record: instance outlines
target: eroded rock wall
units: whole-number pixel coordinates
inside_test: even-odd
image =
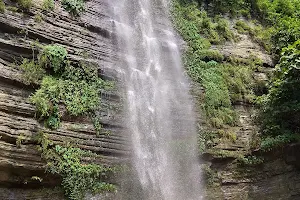
[[[215,144],[215,148],[228,153],[222,157],[217,157],[209,153],[204,155],[204,162],[207,162],[212,170],[209,178],[210,184],[207,185],[206,195],[207,199],[216,200],[246,200],[250,199],[263,200],[293,200],[300,199],[300,172],[299,168],[300,154],[300,148],[299,144],[293,144],[283,148],[266,153],[258,151],[255,147],[255,142],[259,142],[259,129],[255,124],[255,116],[257,109],[254,104],[247,102],[236,102],[233,106],[239,117],[238,123],[236,127],[231,127],[231,131],[236,135],[235,141],[229,140],[222,140]],[[226,57],[234,56],[232,57],[247,59],[254,55],[262,61],[262,68],[258,71],[254,71],[253,76],[256,81],[260,81],[267,84],[269,75],[274,69],[274,63],[271,58],[259,45],[252,41],[249,35],[235,33],[241,39],[237,42],[229,42],[222,46],[214,47],[219,50]],[[256,165],[249,165],[239,162],[237,158],[249,155],[260,157],[264,159],[263,163]]]
[[[72,17],[56,3],[54,11],[43,11],[38,7],[41,2],[35,1],[33,6],[28,13],[13,12],[8,10],[0,14],[0,143],[0,199],[6,200],[23,199],[62,199],[62,192],[53,188],[59,184],[59,178],[45,174],[45,164],[36,148],[32,138],[40,130],[48,134],[50,139],[60,143],[67,141],[75,142],[80,148],[92,151],[102,156],[96,161],[103,164],[110,164],[119,162],[127,157],[129,150],[128,139],[121,133],[122,125],[120,112],[115,109],[102,108],[101,112],[101,122],[104,132],[109,131],[110,134],[101,134],[97,137],[92,123],[88,117],[64,117],[61,127],[57,130],[46,130],[42,124],[35,119],[35,107],[29,102],[28,98],[38,86],[32,85],[26,85],[22,82],[21,71],[14,67],[13,63],[19,63],[24,58],[32,58],[33,43],[38,40],[42,45],[57,43],[64,46],[68,51],[71,60],[88,59],[99,64],[104,79],[116,80],[117,74],[114,64],[116,59],[115,47],[113,43],[113,26],[108,0],[94,0],[86,2],[86,11],[79,17]],[[119,94],[102,94],[103,102],[119,106],[120,100]],[[43,178],[42,182],[31,180],[32,175]],[[21,146],[16,143],[21,134],[24,139]],[[36,22],[35,18],[38,13],[44,19],[40,22]],[[5,1],[6,5],[14,4],[11,1]]]

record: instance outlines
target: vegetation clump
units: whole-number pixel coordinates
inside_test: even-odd
[[[34,16],[34,21],[38,23],[41,23],[43,20],[42,15],[41,17],[41,13],[40,15],[39,13]]]
[[[297,74],[299,66],[300,14],[300,0],[277,0],[273,1],[265,0],[238,0],[224,1],[220,0],[206,1],[174,0],[173,9],[174,24],[184,39],[189,45],[185,55],[185,65],[189,74],[195,82],[201,83],[205,91],[201,98],[203,110],[208,122],[214,127],[220,129],[234,125],[236,120],[236,114],[232,108],[232,104],[242,101],[259,103],[261,112],[259,118],[263,134],[262,149],[269,149],[272,145],[276,147],[288,142],[297,141],[299,130],[299,105],[300,98],[298,93],[299,78]],[[268,94],[258,98],[254,94],[254,90],[261,90],[253,83],[252,70],[258,70],[262,66],[262,62],[256,59],[244,59],[229,58],[223,59],[221,54],[214,50],[209,49],[212,44],[219,44],[225,41],[229,41],[235,38],[231,33],[227,21],[218,16],[212,17],[220,14],[228,14],[232,17],[242,15],[259,20],[248,23],[238,20],[234,26],[239,33],[250,35],[252,39],[274,55],[278,62],[274,76],[271,81]]]
[[[0,13],[4,13],[5,11],[5,2],[4,4],[3,0],[0,0]]]
[[[38,64],[33,60],[25,59],[23,59],[22,63],[20,66],[20,68],[23,72],[23,80],[25,84],[29,85],[30,83],[39,84],[42,79],[45,75],[46,74],[46,70]]]
[[[252,71],[249,67],[234,63],[226,63],[222,54],[217,50],[210,49],[211,43],[215,43],[217,38],[223,41],[234,39],[233,33],[230,31],[228,22],[224,19],[217,17],[213,20],[207,16],[206,12],[199,9],[198,4],[194,1],[188,1],[178,0],[173,2],[173,17],[176,27],[185,40],[188,44],[188,48],[185,55],[184,63],[191,78],[196,82],[200,83],[204,87],[205,92],[202,98],[203,102],[202,107],[205,113],[206,118],[210,125],[217,128],[223,128],[229,125],[230,126],[235,125],[237,118],[236,112],[232,109],[232,104],[239,101],[254,101],[254,95],[252,91],[253,83]]]
[[[24,59],[22,64],[20,67],[23,71],[23,78],[26,84],[34,83],[42,86],[30,97],[30,101],[36,106],[37,111],[37,115],[40,119],[45,121],[45,125],[50,128],[57,129],[60,125],[61,118],[64,114],[68,114],[75,116],[92,113],[101,106],[100,93],[104,90],[108,90],[112,89],[113,83],[102,80],[99,76],[97,66],[87,62],[73,63],[67,59],[67,52],[64,47],[57,45],[49,45],[42,48],[36,59],[29,61],[28,59]],[[46,74],[47,70],[51,74]]]
[[[22,11],[28,11],[33,5],[33,4],[32,0],[17,0],[18,5]]]
[[[268,94],[261,97],[259,101],[263,109],[260,115],[260,119],[262,123],[263,134],[266,138],[262,143],[262,148],[271,150],[271,145],[275,147],[290,142],[299,140],[299,131],[300,125],[299,121],[300,105],[300,97],[298,85],[300,84],[299,78],[300,60],[300,39],[298,41],[288,47],[283,49],[280,61],[276,68],[270,89]]]
[[[53,11],[54,9],[55,3],[54,5],[54,0],[44,0],[42,5],[42,9],[46,11]]]
[[[75,16],[79,16],[80,14],[81,13],[85,11],[85,7],[84,2],[83,0],[62,0],[62,2],[61,3],[65,10],[66,10],[70,13]]]
[[[115,168],[107,167],[97,164],[91,163],[91,161],[84,161],[83,158],[87,157],[91,158],[97,156],[97,155],[89,151],[85,151],[70,145],[63,146],[54,144],[51,140],[49,140],[46,134],[40,132],[36,139],[38,144],[38,150],[42,153],[42,158],[46,160],[47,164],[46,168],[47,172],[61,176],[62,180],[62,187],[64,188],[65,194],[70,200],[80,200],[84,199],[86,193],[90,192],[93,193],[97,193],[107,191],[113,192],[116,189],[114,185],[106,182],[107,176],[115,172]]]

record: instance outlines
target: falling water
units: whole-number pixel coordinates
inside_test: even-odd
[[[139,200],[196,200],[201,199],[200,170],[197,160],[195,118],[193,111],[193,103],[189,94],[189,86],[181,63],[179,46],[168,15],[168,0],[114,0],[110,2],[114,10],[115,18],[114,22],[116,30],[118,45],[120,52],[120,66],[124,72],[124,85],[126,92],[126,127],[132,138],[133,156],[133,163],[141,188]]]

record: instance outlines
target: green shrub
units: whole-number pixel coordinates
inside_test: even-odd
[[[217,50],[207,49],[209,50],[201,50],[194,52],[198,54],[200,60],[202,60],[206,62],[213,61],[222,62],[224,58],[222,54]]]
[[[85,11],[84,2],[83,0],[62,0],[62,5],[66,11],[67,10],[70,13],[75,16],[79,16],[79,14]]]
[[[52,68],[55,73],[62,73],[60,72],[64,71],[64,67],[67,63],[67,50],[63,47],[59,45],[48,45],[44,47],[42,53],[40,53],[39,57],[38,57],[40,65],[41,65],[45,68]]]
[[[287,144],[292,142],[296,142],[300,140],[300,136],[296,134],[292,134],[284,133],[286,134],[282,134],[275,137],[271,137],[271,136],[264,138],[261,143],[260,149],[263,151],[270,151],[277,148],[282,147]]]
[[[61,86],[60,81],[50,76],[45,76],[41,84],[41,88],[36,91],[30,98],[30,101],[36,106],[38,117],[39,115],[41,119],[46,119],[45,124],[46,126],[50,128],[56,129],[58,128],[60,124],[59,103],[61,103],[61,90],[62,84]]]
[[[20,8],[24,11],[28,11],[33,5],[33,4],[32,0],[17,0],[17,2]]]
[[[254,156],[248,156],[246,157],[242,157],[238,158],[239,164],[245,166],[254,166],[262,164],[264,161],[264,159],[260,157]]]
[[[41,23],[43,19],[41,15],[42,14],[36,14],[34,17],[35,22],[40,23]]]
[[[4,13],[5,11],[5,2],[4,4],[3,0],[0,0],[0,13]]]
[[[203,173],[204,175],[204,179],[207,185],[208,184],[210,186],[216,185],[220,183],[221,181],[219,177],[217,172],[211,169],[208,165],[204,165],[202,168]]]
[[[42,82],[41,87],[35,94],[31,96],[31,101],[36,107],[40,116],[47,119],[46,121],[46,125],[51,128],[58,128],[60,120],[59,108],[59,104],[65,105],[65,107],[69,114],[76,116],[91,112],[100,107],[100,89],[104,87],[105,83],[99,78],[96,80],[88,82],[79,77],[74,77],[74,80],[68,79],[57,79],[50,76],[45,76]],[[85,74],[76,74],[80,76]]]
[[[223,77],[229,91],[231,102],[236,102],[245,100],[245,99],[248,95],[252,94],[254,82],[252,75],[252,71],[250,67],[244,66],[223,65],[223,67],[221,71]]]
[[[54,9],[55,3],[54,5],[54,0],[44,0],[42,5],[42,9],[46,11],[53,11]]]
[[[82,161],[84,157],[88,157],[92,158],[98,156],[93,153],[88,151],[84,151],[78,148],[73,147],[69,145],[64,147],[65,146],[57,145],[53,144],[44,133],[39,133],[37,139],[38,145],[39,143],[38,149],[42,154],[42,158],[46,160],[47,164],[47,171],[53,174],[58,175],[62,177],[62,182],[61,184],[64,189],[66,197],[71,200],[83,200],[86,193],[98,193],[106,191],[115,191],[116,187],[113,185],[104,181],[104,179],[107,179],[107,175],[110,174],[115,173],[115,168],[107,167],[100,165],[88,162],[84,162]]]
[[[86,114],[93,113],[95,109],[100,108],[101,103],[100,98],[100,92],[110,90],[114,87],[112,83],[107,81],[103,81],[99,76],[97,66],[90,63],[81,62],[77,63],[72,63],[67,60],[67,53],[66,49],[58,45],[49,45],[42,48],[36,60],[32,60],[24,59],[22,64],[20,67],[23,72],[24,83],[28,84],[33,83],[42,85],[30,98],[30,100],[36,107],[38,116],[40,120],[44,120],[46,126],[53,129],[57,129],[60,125],[60,120],[61,116],[66,114],[63,108],[65,108],[68,114],[75,116]],[[46,68],[52,75],[46,76]]]
[[[217,22],[217,24],[215,28],[219,35],[222,41],[223,42],[233,40],[235,36],[234,35],[232,31],[230,30],[229,23],[226,19],[221,18],[217,18],[216,24]]]
[[[209,11],[214,14],[223,14],[228,13],[232,16],[234,17],[241,14],[241,13],[246,14],[244,13],[249,13],[249,9],[250,5],[249,6],[248,1],[242,0],[225,0],[227,1],[221,0],[209,0],[211,1],[197,0],[204,3],[208,3],[207,8],[208,6]]]
[[[235,25],[234,28],[239,32],[237,33],[245,34],[243,33],[247,33],[249,34],[252,30],[252,29],[245,21],[239,20],[238,20]]]
[[[31,83],[38,84],[40,83],[42,79],[45,75],[46,73],[45,69],[38,64],[37,64],[32,60],[24,59],[21,65],[20,64],[20,68],[23,72],[22,77],[24,83],[28,85]]]
[[[288,136],[290,133],[290,137],[295,137],[294,135],[298,134],[300,125],[299,119],[300,107],[300,95],[298,91],[300,82],[299,76],[300,56],[300,39],[294,44],[289,46],[288,48],[284,48],[280,61],[276,68],[272,82],[269,89],[269,93],[259,98],[258,101],[261,104],[262,108],[259,119],[261,123],[263,131],[263,135],[266,137],[275,138],[275,140],[269,139],[268,145],[262,144],[262,146],[267,146],[270,144],[275,143],[281,140],[289,138]],[[284,136],[283,138],[280,136]]]

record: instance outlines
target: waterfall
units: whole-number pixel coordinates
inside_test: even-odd
[[[126,95],[126,103],[125,107],[126,113],[126,131],[131,135],[133,154],[133,164],[139,181],[141,197],[136,199],[149,200],[196,200],[201,199],[200,170],[197,155],[195,120],[192,98],[189,93],[189,85],[182,66],[179,46],[169,18],[168,4],[167,0],[111,0],[115,16],[114,21],[118,45],[120,52],[120,62],[118,67],[124,72],[124,87]]]

